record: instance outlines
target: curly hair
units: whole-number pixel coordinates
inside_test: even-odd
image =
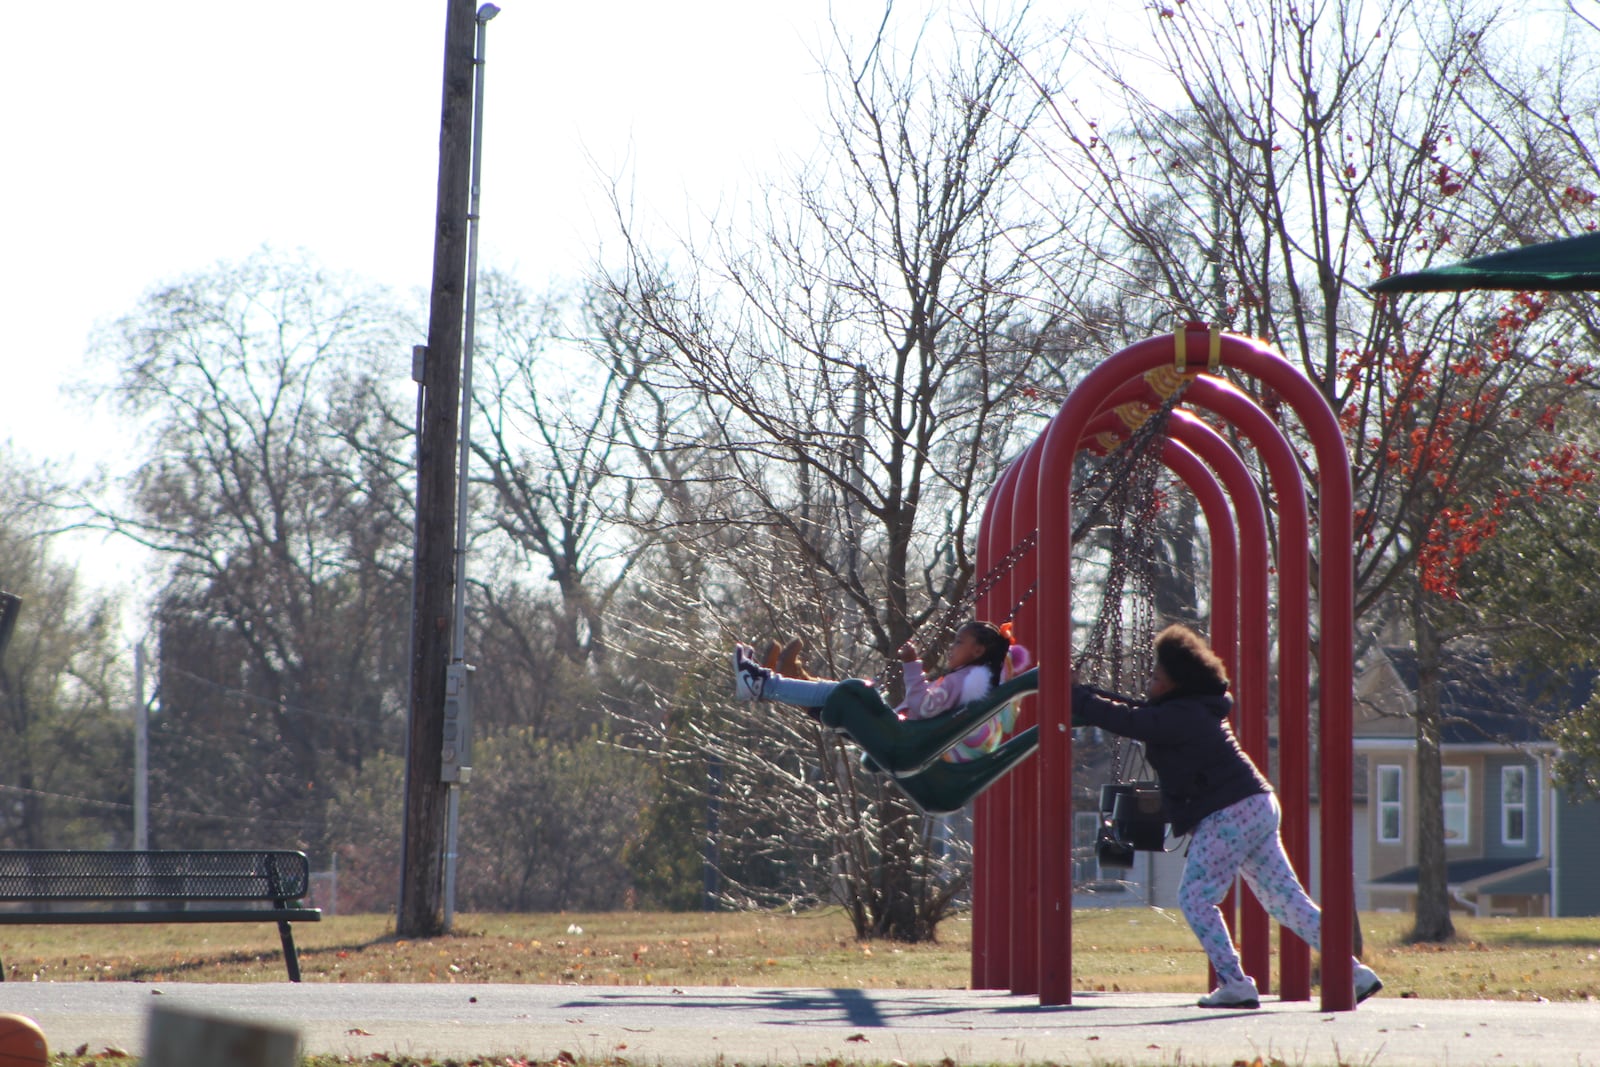
[[[1157,634],[1154,645],[1156,661],[1179,692],[1203,695],[1220,695],[1226,692],[1230,683],[1226,665],[1204,639],[1189,627],[1174,623]]]

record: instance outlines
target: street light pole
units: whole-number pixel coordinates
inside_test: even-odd
[[[446,841],[444,863],[444,929],[451,930],[454,915],[458,851],[460,788],[470,783],[471,675],[474,668],[465,661],[466,577],[472,389],[483,119],[486,26],[501,10],[495,5],[487,2],[477,9],[474,63],[474,97],[468,225],[468,236],[460,402],[459,472],[457,482],[457,515],[454,614],[450,660],[447,669],[440,779],[447,785]]]
[[[134,784],[133,844],[134,850],[144,850],[149,848],[149,708],[145,696],[145,643],[141,640],[134,646],[134,673],[135,761]]]

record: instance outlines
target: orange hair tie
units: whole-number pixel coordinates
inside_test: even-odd
[[[1013,624],[1010,621],[1000,624],[997,628],[1002,635],[1010,642],[1015,643]]]

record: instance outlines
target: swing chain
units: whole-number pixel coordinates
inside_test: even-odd
[[[1164,438],[1169,415],[1181,402],[1188,383],[1187,377],[1115,450],[1110,461],[1099,465],[1070,493],[1074,506],[1096,488],[1102,488],[1097,499],[1084,511],[1084,516],[1071,535],[1071,543],[1076,546],[1100,523],[1108,508],[1116,508],[1120,541],[1129,510],[1144,518],[1154,505],[1155,443]],[[1037,545],[1037,527],[1022,537],[964,596],[954,602],[931,623],[919,628],[911,640],[926,652],[942,651],[974,606]],[[1153,544],[1148,521],[1136,521],[1133,527],[1143,535],[1132,538],[1127,555],[1115,551],[1112,559],[1147,559]],[[1124,575],[1118,573],[1114,592],[1110,580],[1095,629],[1100,630],[1106,604],[1122,601]],[[1011,622],[1037,590],[1036,580],[1017,598],[1001,622]],[[891,681],[901,669],[899,661],[892,658],[877,677]],[[1134,602],[1148,607],[1151,582],[1145,582]],[[1147,486],[1135,507],[1130,508],[1130,501],[1140,485]],[[1120,610],[1111,612],[1118,620],[1115,644],[1121,648]],[[1141,618],[1135,628],[1142,631],[1147,625]],[[1099,638],[1104,648],[1105,634]]]
[[[1153,655],[1156,540],[1153,517],[1160,509],[1159,462],[1154,448],[1140,449],[1124,474],[1103,499],[1115,515],[1115,524],[1108,523],[1107,570],[1100,610],[1081,655],[1074,655],[1075,672],[1079,678],[1092,678],[1114,691],[1125,692],[1130,688],[1127,677],[1148,678]],[[1132,765],[1145,763],[1142,745],[1120,738],[1110,749],[1111,782],[1126,782]]]

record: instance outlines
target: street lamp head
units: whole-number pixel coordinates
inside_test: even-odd
[[[492,3],[484,3],[477,10],[476,17],[476,21],[482,23],[490,20],[500,13],[500,8]]]

